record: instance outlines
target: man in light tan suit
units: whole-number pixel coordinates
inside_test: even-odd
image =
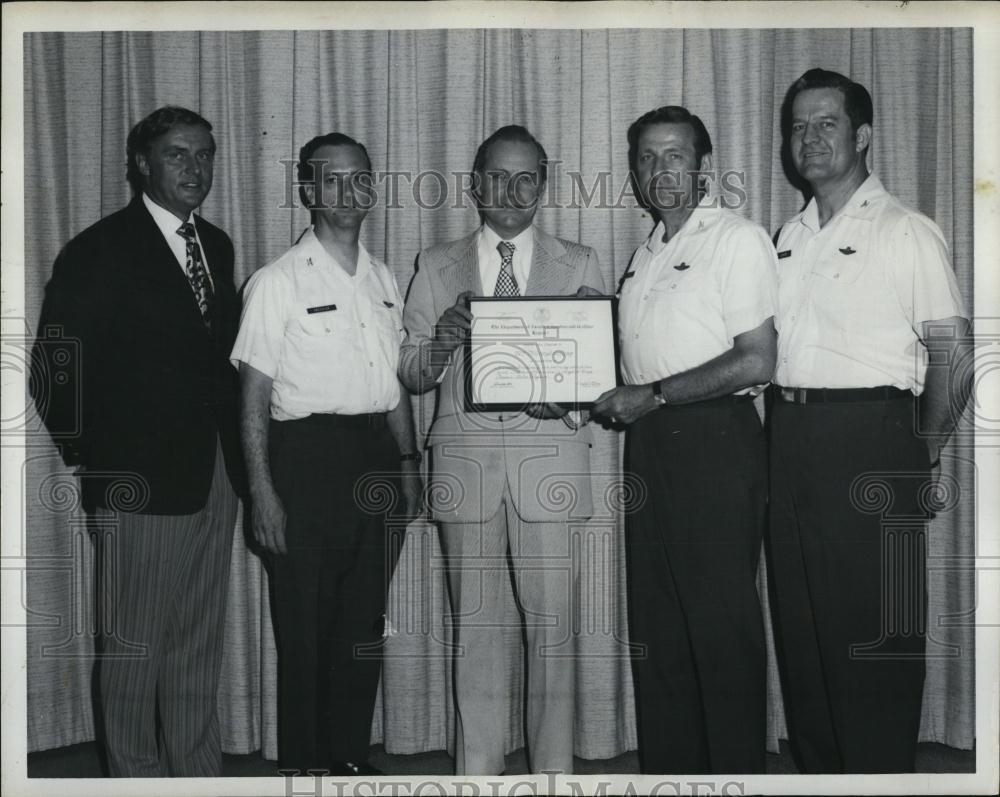
[[[479,146],[474,165],[475,190],[483,225],[465,238],[421,252],[404,311],[406,334],[400,357],[400,379],[417,394],[437,388],[436,418],[426,440],[432,454],[429,494],[447,560],[452,611],[455,619],[456,774],[492,775],[503,772],[507,702],[504,674],[503,621],[509,593],[510,562],[527,642],[526,738],[531,771],[572,772],[575,689],[575,665],[571,615],[576,578],[570,543],[571,525],[592,515],[589,469],[590,431],[577,414],[540,399],[518,411],[466,412],[464,365],[461,346],[471,326],[470,296],[585,295],[605,292],[596,253],[588,247],[550,236],[532,224],[545,183],[546,152],[524,127],[508,126],[498,130]]]

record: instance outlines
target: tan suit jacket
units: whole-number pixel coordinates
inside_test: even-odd
[[[433,330],[442,313],[465,291],[487,296],[480,283],[476,231],[464,238],[427,249],[420,254],[404,310],[405,339],[401,348],[399,373],[404,385],[417,394],[437,388],[436,416],[425,443],[433,455],[429,495],[435,518],[443,522],[470,523],[488,521],[499,509],[505,481],[509,484],[516,511],[527,522],[564,522],[572,518],[585,519],[592,514],[589,451],[593,439],[589,427],[571,431],[561,419],[538,420],[519,412],[468,413],[465,409],[465,379],[462,349],[456,349],[440,383],[427,375]],[[589,247],[555,238],[535,227],[532,261],[525,295],[573,295],[582,285],[606,292],[596,253]]]

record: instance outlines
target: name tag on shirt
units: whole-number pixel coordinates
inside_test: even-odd
[[[778,260],[783,259],[790,257],[792,253],[791,250],[785,250],[777,252],[777,256]]]
[[[327,312],[336,310],[337,308],[335,304],[328,304],[330,305],[317,306],[315,307],[307,308],[307,314],[313,314]]]

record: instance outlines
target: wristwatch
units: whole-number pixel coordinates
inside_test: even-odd
[[[418,450],[413,452],[405,453],[400,455],[400,462],[411,461],[416,463],[419,465],[422,461],[422,455]]]
[[[668,403],[662,392],[662,382],[658,380],[652,384],[653,395],[654,401],[659,407],[666,406]]]

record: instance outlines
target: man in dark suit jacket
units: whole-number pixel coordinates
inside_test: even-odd
[[[198,114],[176,106],[157,109],[133,128],[127,140],[128,178],[136,194],[128,206],[96,223],[69,242],[57,258],[40,319],[39,341],[58,335],[71,341],[78,362],[60,372],[75,374],[67,382],[45,381],[35,384],[36,402],[67,464],[78,466],[85,507],[95,515],[105,543],[103,585],[105,629],[100,660],[100,701],[109,769],[114,776],[218,776],[221,768],[221,746],[216,704],[231,546],[242,470],[237,417],[238,383],[227,359],[237,330],[239,307],[233,279],[234,250],[226,233],[193,214],[212,188],[215,147],[210,124]],[[45,344],[35,348],[37,373],[53,373]],[[157,743],[157,711],[163,746]]]

